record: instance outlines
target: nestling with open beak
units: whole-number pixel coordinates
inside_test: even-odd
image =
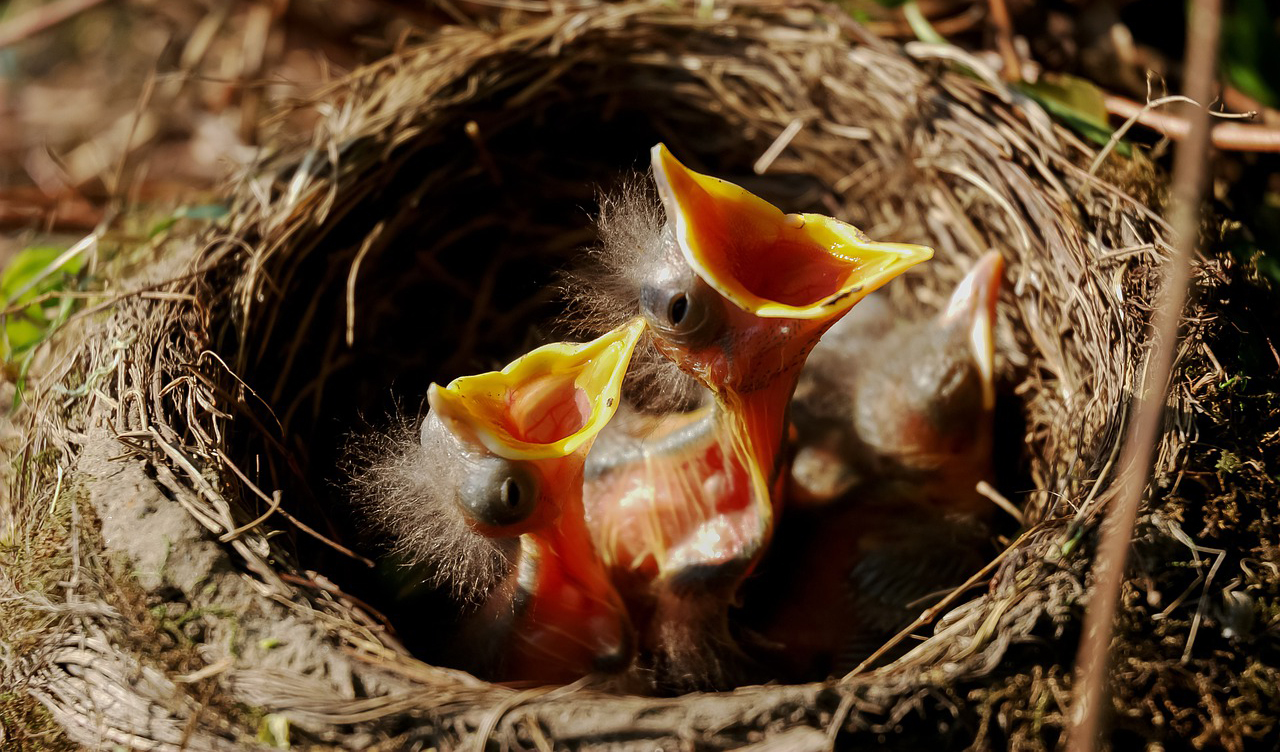
[[[757,578],[745,595],[750,624],[778,645],[782,678],[799,681],[846,673],[924,610],[942,592],[961,583],[985,563],[989,539],[986,519],[993,504],[975,489],[991,475],[995,401],[993,336],[1003,263],[995,252],[983,256],[957,287],[943,312],[922,322],[903,319],[876,297],[828,333],[811,354],[791,407],[797,438],[787,494],[788,513]]]
[[[495,680],[568,681],[593,672],[612,673],[629,667],[636,644],[627,611],[591,542],[582,506],[583,466],[589,448],[619,406],[621,384],[635,346],[646,325],[637,318],[585,345],[560,343],[539,347],[499,371],[455,379],[446,388],[432,384],[428,393],[429,410],[416,441],[395,443],[355,480],[357,492],[386,529],[395,534],[409,559],[427,563],[438,584],[452,589],[461,599],[480,604],[459,630],[459,653],[471,659],[467,667]]]
[[[738,658],[728,627],[728,612],[742,581],[752,570],[770,540],[781,497],[778,492],[787,406],[806,358],[822,333],[864,296],[933,254],[923,246],[873,242],[853,226],[818,214],[787,214],[732,183],[690,171],[660,144],[652,150],[653,173],[663,214],[631,193],[604,218],[603,279],[588,281],[588,309],[640,312],[649,323],[656,349],[707,389],[709,406],[675,419],[666,419],[639,442],[613,442],[625,452],[592,454],[586,488],[588,519],[604,560],[647,622],[641,628],[642,646],[652,653],[660,684],[679,689],[723,686],[734,681],[732,666]]]

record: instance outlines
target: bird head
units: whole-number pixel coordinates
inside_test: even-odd
[[[947,305],[937,316],[879,340],[884,356],[860,370],[856,381],[855,414],[857,433],[872,451],[904,470],[933,473],[965,470],[982,478],[989,460],[995,394],[994,373],[994,326],[1004,264],[998,252],[991,252],[981,257],[953,292]]]
[[[689,170],[660,143],[652,151],[653,169],[675,253],[668,252],[641,293],[641,308],[657,339],[675,361],[715,390],[751,391],[761,389],[797,370],[822,332],[868,294],[916,264],[932,257],[932,250],[918,245],[873,242],[857,228],[833,218],[815,214],[787,214],[735,184]]]
[[[781,443],[783,415],[803,363],[822,332],[868,294],[916,264],[932,257],[931,249],[918,245],[874,242],[854,226],[818,214],[787,214],[735,184],[689,170],[660,143],[652,149],[653,174],[667,221],[662,257],[640,292],[641,311],[650,324],[657,347],[683,369],[697,378],[742,416],[749,442],[775,448]]]
[[[619,670],[627,666],[635,643],[626,611],[591,542],[582,507],[583,462],[594,439],[617,410],[623,377],[633,350],[646,325],[639,318],[585,345],[560,343],[540,347],[498,371],[455,379],[446,387],[432,385],[428,393],[430,411],[420,430],[425,455],[448,458],[443,477],[437,480],[437,494],[448,496],[450,512],[462,518],[471,535],[490,540],[519,540],[513,557],[515,583],[505,615],[510,619],[510,635],[501,660],[508,678],[563,680],[595,671]]]

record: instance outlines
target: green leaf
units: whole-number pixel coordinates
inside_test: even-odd
[[[1019,89],[1033,99],[1052,115],[1067,125],[1096,143],[1106,145],[1109,141],[1114,131],[1109,122],[1103,94],[1092,82],[1071,75],[1046,73],[1035,83],[1024,82],[1018,85]],[[1131,155],[1131,147],[1121,140],[1115,150],[1126,156]]]
[[[1274,5],[1274,0],[1237,0],[1222,18],[1222,36],[1221,55],[1224,73],[1231,84],[1245,94],[1269,107],[1280,107],[1280,46],[1276,42],[1280,27],[1272,9],[1267,5]]]
[[[213,221],[225,217],[229,212],[229,207],[222,204],[207,204],[191,207],[182,207],[176,210],[169,216],[159,220],[150,227],[148,235],[152,238],[169,229],[180,220],[187,219],[198,221]]]
[[[211,221],[223,218],[229,213],[229,209],[226,205],[220,204],[207,204],[193,207],[183,207],[177,210],[174,216],[181,219],[188,219],[206,221]]]
[[[78,254],[59,264],[58,259],[67,249],[41,246],[24,249],[18,253],[0,275],[0,301],[9,312],[0,317],[0,358],[7,362],[35,347],[67,319],[77,302],[73,298],[55,296],[34,303],[38,298],[49,293],[63,291],[75,286],[76,278],[84,263],[83,254]],[[20,307],[24,302],[32,301],[32,305]]]
[[[911,0],[902,6],[904,16],[913,32],[921,42],[933,44],[948,44],[947,40],[935,30],[921,11],[916,1]]]
[[[8,305],[19,301],[13,299],[13,294],[32,283],[36,277],[58,258],[67,249],[59,247],[36,246],[24,249],[18,253],[0,275],[0,294]],[[70,274],[78,273],[83,264],[83,255],[78,255],[65,263],[55,270]]]

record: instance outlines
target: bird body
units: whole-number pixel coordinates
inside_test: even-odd
[[[993,331],[1003,264],[994,252],[981,258],[953,293],[945,310],[923,322],[904,319],[879,300],[860,313],[862,318],[833,329],[813,351],[793,401],[795,455],[788,474],[787,513],[759,576],[744,597],[749,623],[776,647],[772,661],[786,679],[811,680],[849,671],[942,594],[982,567],[989,539],[987,520],[991,504],[975,487],[990,476],[994,422]]]
[[[880,300],[834,328],[814,348],[793,400],[792,419],[796,435],[788,498],[793,505],[826,502],[862,485],[901,486],[905,495],[952,512],[983,514],[992,506],[974,487],[990,476],[994,409],[994,327],[1003,263],[995,252],[983,256],[956,288],[943,312],[922,321],[901,317]]]
[[[792,682],[815,681],[849,672],[947,592],[985,565],[989,536],[986,526],[972,517],[943,514],[912,499],[887,493],[820,508],[789,508],[780,523],[775,539],[755,578],[744,585],[743,607],[737,615],[765,647],[752,654],[769,678]]]
[[[754,505],[752,473],[759,472],[746,448],[733,442],[734,432],[724,425],[725,413],[710,405],[691,412],[650,415],[631,412],[607,432],[611,436],[588,459],[584,494],[588,504],[587,517],[602,556],[641,630],[641,641],[651,652],[654,664],[648,667],[663,687],[727,686],[743,677],[741,656],[730,633],[726,604],[734,598],[737,582],[751,568],[766,537],[768,519]]]

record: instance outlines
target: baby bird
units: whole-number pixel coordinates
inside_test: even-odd
[[[630,438],[610,441],[613,451],[591,455],[586,491],[589,523],[605,561],[629,598],[640,602],[642,646],[653,655],[659,683],[675,689],[721,687],[734,681],[733,666],[740,657],[728,630],[728,613],[742,581],[752,570],[770,540],[781,495],[779,485],[787,406],[807,356],[823,332],[864,296],[933,253],[923,246],[873,242],[853,226],[819,214],[789,215],[732,183],[690,171],[660,144],[652,150],[653,172],[662,212],[630,194],[605,221],[602,260],[609,273],[591,286],[589,308],[639,311],[649,324],[655,349],[703,386],[706,406],[679,417],[632,419],[618,430]]]
[[[593,672],[616,673],[630,666],[636,643],[624,605],[593,546],[585,523],[582,499],[584,460],[595,438],[614,415],[631,355],[646,326],[637,318],[589,343],[543,345],[499,371],[459,378],[444,387],[432,384],[428,392],[429,410],[416,441],[398,443],[355,479],[358,493],[412,561],[426,562],[437,583],[480,605],[462,625],[457,652],[469,659],[467,667],[498,681],[566,682]]]
[[[830,501],[862,483],[897,484],[922,501],[960,514],[986,512],[992,504],[973,489],[990,475],[995,394],[994,377],[994,328],[1004,260],[992,251],[980,258],[953,292],[947,306],[936,317],[922,321],[904,320],[877,296],[830,330],[813,350],[791,406],[796,435],[789,499],[792,505]]]
[[[929,606],[931,597],[959,584],[983,565],[990,535],[985,522],[991,503],[974,488],[991,473],[995,394],[993,334],[1003,263],[995,252],[983,256],[954,291],[947,306],[936,318],[905,323],[876,298],[828,333],[811,355],[792,405],[796,447],[787,495],[788,511],[759,576],[744,595],[749,622],[780,648],[774,661],[784,679],[799,681],[846,673]]]

